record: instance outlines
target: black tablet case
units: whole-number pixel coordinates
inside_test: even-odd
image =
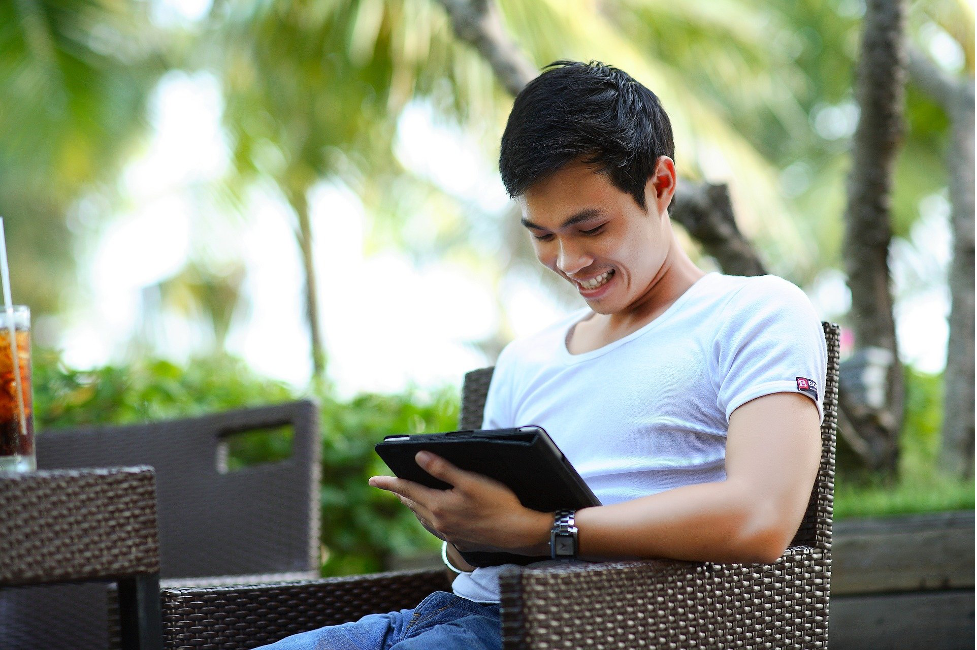
[[[542,427],[530,426],[512,429],[492,430],[468,430],[437,434],[423,434],[404,436],[388,436],[375,447],[377,452],[396,476],[439,489],[451,487],[423,470],[414,461],[415,453],[424,450],[437,454],[462,469],[486,475],[510,487],[525,507],[544,512],[600,505],[599,501]],[[550,558],[487,552],[465,552],[461,555],[472,566],[490,566],[508,563],[523,565]]]

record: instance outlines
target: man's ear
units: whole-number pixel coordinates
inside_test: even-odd
[[[674,162],[669,156],[659,156],[653,175],[648,179],[645,190],[647,209],[654,209],[659,215],[663,215],[667,210],[676,189],[677,179]]]

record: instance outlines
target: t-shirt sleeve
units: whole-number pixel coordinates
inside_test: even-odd
[[[804,394],[814,401],[823,421],[823,393],[826,373],[827,351],[821,322],[807,296],[793,284],[773,276],[766,276],[747,283],[734,294],[723,310],[721,323],[715,343],[717,368],[716,373],[719,385],[717,402],[728,418],[736,408],[749,401],[770,394],[788,392]]]

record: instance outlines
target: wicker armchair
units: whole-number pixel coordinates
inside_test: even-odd
[[[320,455],[318,409],[310,400],[230,411],[198,417],[123,426],[88,427],[45,431],[37,437],[38,466],[42,469],[148,465],[155,469],[158,500],[160,574],[163,584],[194,584],[249,583],[313,578],[319,576],[319,492]],[[0,611],[5,612],[0,644],[4,650],[32,650],[38,648],[71,648],[75,650],[103,650],[118,647],[118,622],[103,584],[83,583],[40,588],[9,589],[0,594]],[[225,441],[229,435],[288,427],[292,430],[292,453],[286,460],[227,471]]]
[[[503,646],[507,649],[578,648],[823,648],[827,646],[831,534],[840,332],[835,324],[823,324],[828,344],[828,369],[824,397],[821,468],[802,525],[784,556],[772,564],[728,564],[652,561],[570,565],[564,568],[516,569],[504,573],[500,580]],[[164,647],[225,650],[253,648],[314,627],[354,620],[367,613],[411,607],[430,592],[448,587],[443,570],[431,570],[311,581],[208,589],[162,589]],[[465,376],[461,427],[478,427],[492,369],[481,369]]]
[[[121,648],[125,650],[157,650],[161,648],[159,589],[159,548],[158,544],[155,479],[152,467],[132,467],[74,471],[44,471],[0,476],[0,591],[53,588],[45,585],[76,581],[113,581],[118,585],[117,592]],[[29,630],[7,620],[8,609],[0,608],[0,647],[65,648],[75,647],[69,638],[66,645],[48,646]],[[35,604],[28,616],[41,623],[54,624],[63,613],[49,611]],[[106,593],[101,589],[103,617]]]

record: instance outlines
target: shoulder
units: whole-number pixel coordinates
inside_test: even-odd
[[[797,286],[781,278],[769,275],[756,277],[732,277],[728,279],[728,299],[724,302],[719,314],[715,344],[728,353],[744,349],[767,349],[772,347],[817,350],[824,347],[824,335],[820,317],[807,295]]]
[[[567,362],[568,354],[566,347],[566,339],[568,331],[573,325],[592,313],[587,307],[568,314],[541,330],[534,333],[516,338],[504,347],[496,360],[495,369],[496,376],[504,376],[516,381],[529,375],[533,375],[542,368],[560,367]]]
[[[786,279],[774,275],[752,276],[735,276],[719,275],[715,284],[732,298],[738,301],[764,301],[773,298],[785,297],[807,301],[807,297],[801,289]]]
[[[727,417],[745,402],[767,394],[803,392],[799,379],[806,379],[808,385],[823,386],[827,358],[824,332],[815,308],[802,290],[786,280],[771,275],[752,278],[732,278],[729,299],[724,305],[712,347],[717,370],[719,398]],[[821,409],[821,396],[815,391],[808,394]]]
[[[763,315],[767,317],[782,316],[788,318],[800,318],[820,322],[813,305],[805,293],[791,282],[777,276],[767,275],[751,277],[722,276],[719,284],[725,288],[727,299],[723,307],[724,316],[733,318]]]

